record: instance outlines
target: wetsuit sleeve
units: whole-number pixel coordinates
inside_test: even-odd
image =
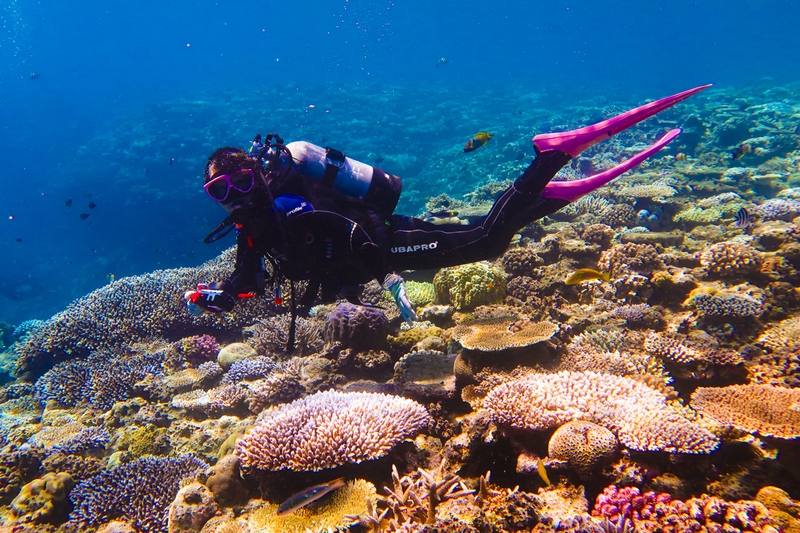
[[[240,232],[237,238],[237,251],[234,272],[224,285],[223,290],[233,296],[243,293],[250,293],[263,294],[264,290],[265,271],[264,267],[263,256],[252,244],[252,239],[244,232]]]

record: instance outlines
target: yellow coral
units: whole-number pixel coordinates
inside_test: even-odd
[[[442,337],[444,332],[440,327],[432,326],[434,327],[417,327],[411,328],[405,331],[401,331],[397,336],[389,336],[388,339],[390,346],[400,348],[407,348],[415,345],[419,342],[426,338],[434,336]]]
[[[250,530],[265,533],[303,533],[309,530],[314,531],[339,531],[353,525],[356,521],[349,517],[367,514],[367,499],[371,500],[373,509],[377,502],[377,494],[375,486],[368,481],[361,479],[356,479],[348,482],[344,487],[337,490],[329,497],[300,509],[289,515],[277,516],[278,504],[268,503],[253,512],[248,519]]]
[[[506,288],[505,276],[501,270],[485,262],[479,262],[441,269],[436,275],[433,282],[436,294],[436,298],[439,303],[449,303],[458,309],[472,309],[480,305],[487,305],[502,302],[505,296]]]

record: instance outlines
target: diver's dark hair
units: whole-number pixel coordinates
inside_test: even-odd
[[[234,147],[223,147],[216,150],[209,158],[205,167],[204,174],[204,183],[207,183],[213,177],[209,174],[212,163],[215,167],[216,174],[224,174],[247,168],[255,170],[257,166],[256,161],[248,156],[244,150]]]

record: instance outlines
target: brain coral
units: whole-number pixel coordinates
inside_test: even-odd
[[[255,317],[267,314],[272,308],[271,300],[266,298],[243,299],[239,302],[235,313],[206,313],[200,317],[188,314],[183,298],[184,292],[201,282],[228,278],[235,260],[234,247],[198,267],[162,270],[138,276],[122,278],[96,290],[74,301],[63,311],[55,315],[20,341],[17,351],[19,355],[16,372],[18,376],[30,373],[39,376],[52,364],[54,357],[73,357],[89,351],[156,338],[169,338],[178,339],[204,330],[238,331],[243,326],[253,322]]]
[[[267,412],[249,432],[237,442],[235,451],[244,469],[316,471],[332,468],[350,463],[358,463],[382,457],[401,441],[415,434],[432,420],[423,406],[409,399],[379,393],[325,391],[281,406]]]
[[[388,325],[388,320],[381,310],[373,307],[358,306],[350,303],[341,303],[326,317],[323,336],[326,343],[331,344],[337,341],[347,348],[360,349],[367,349],[383,345],[386,341],[389,330]]]
[[[736,242],[722,242],[711,245],[702,252],[699,257],[701,264],[709,272],[721,276],[731,276],[755,272],[759,270],[761,262],[761,254],[750,246]]]
[[[80,530],[97,527],[118,518],[128,521],[137,531],[146,531],[150,533],[167,533],[167,510],[174,499],[184,478],[190,477],[208,468],[207,464],[191,456],[185,455],[177,458],[145,457],[103,472],[94,477],[82,482],[71,492],[69,497],[73,504],[73,510],[69,517],[68,525]]]
[[[490,392],[484,400],[484,405],[493,421],[516,428],[538,430],[560,425],[573,420],[587,420],[611,429],[622,443],[630,449],[645,451],[664,451],[682,453],[709,453],[717,447],[719,441],[713,434],[688,420],[668,405],[662,394],[633,379],[605,374],[563,371],[555,374],[534,374],[499,386]]]
[[[603,466],[612,460],[617,451],[618,443],[613,433],[606,428],[593,423],[581,420],[575,420],[567,423],[559,427],[551,437],[548,446],[548,454],[550,458],[566,461],[582,477],[586,477],[599,467]]]
[[[433,281],[438,303],[449,303],[458,309],[472,309],[480,305],[487,305],[502,302],[505,296],[506,282],[502,271],[486,262],[478,262],[441,269],[435,276]]]
[[[758,433],[762,435],[790,439],[800,437],[800,390],[764,385],[735,385],[721,388],[703,387],[697,388],[691,398],[691,406],[703,415],[725,425],[745,431]]]
[[[529,346],[550,339],[559,329],[556,324],[549,322],[524,322],[520,325],[509,320],[499,319],[486,319],[456,326],[451,331],[452,338],[456,340],[466,349],[484,351],[498,351],[510,348],[515,348]]]

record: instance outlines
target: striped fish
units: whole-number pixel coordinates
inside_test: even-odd
[[[735,215],[735,224],[738,228],[745,229],[749,227],[752,222],[752,218],[750,214],[746,208],[742,207]]]

